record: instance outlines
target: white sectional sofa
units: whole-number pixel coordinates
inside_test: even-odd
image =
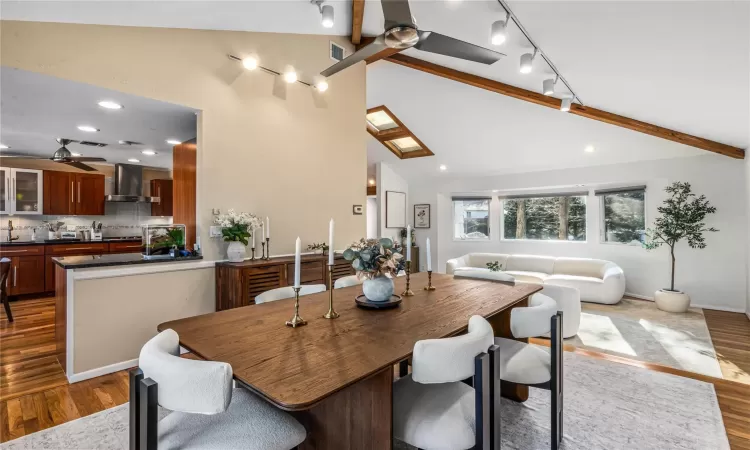
[[[465,267],[486,268],[488,263],[498,261],[503,271],[513,276],[519,281],[550,285],[573,287],[580,291],[580,301],[608,304],[617,304],[623,296],[625,291],[625,277],[621,268],[613,262],[595,259],[503,254],[487,253],[471,253],[454,259],[448,260],[446,266],[446,274],[453,274],[456,269]]]

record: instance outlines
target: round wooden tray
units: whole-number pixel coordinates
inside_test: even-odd
[[[355,299],[357,306],[367,309],[387,309],[391,308],[398,307],[402,300],[401,296],[393,294],[388,301],[380,302],[374,302],[367,300],[364,294],[359,294]]]

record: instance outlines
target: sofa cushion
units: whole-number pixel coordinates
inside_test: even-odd
[[[576,288],[580,293],[580,301],[597,302],[601,303],[602,299],[604,283],[602,279],[593,277],[586,277],[571,275],[554,274],[547,277],[544,283],[549,285],[566,286]]]
[[[457,269],[454,273],[454,278],[469,278],[487,280],[489,281],[515,283],[515,279],[513,276],[505,272],[493,272],[488,269],[476,268],[469,268],[467,271],[465,267],[464,269]]]
[[[485,253],[469,253],[469,259],[468,264],[473,267],[480,268],[487,268],[487,263],[493,262],[497,261],[500,265],[501,270],[505,270],[507,265],[507,260],[509,255],[505,254]]]
[[[539,284],[543,284],[545,280],[549,275],[545,273],[538,272],[522,271],[506,271],[505,273],[514,277],[518,281]]]
[[[551,257],[531,255],[509,255],[506,271],[517,271],[536,272],[548,274],[552,274],[555,262],[555,258]]]
[[[562,257],[556,259],[552,274],[573,275],[587,277],[592,277],[602,279],[603,277],[605,267],[608,263],[608,261],[595,259],[579,258],[570,258]]]

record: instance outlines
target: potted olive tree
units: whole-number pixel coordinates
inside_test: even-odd
[[[670,248],[671,260],[671,281],[670,288],[661,289],[656,292],[654,297],[657,307],[662,310],[670,312],[686,312],[690,305],[690,297],[685,293],[675,289],[675,245],[682,240],[686,240],[690,247],[696,249],[702,249],[706,247],[703,233],[719,231],[712,227],[707,227],[703,221],[708,214],[716,213],[716,208],[711,205],[704,195],[696,196],[692,191],[689,183],[675,182],[664,189],[670,195],[658,209],[660,216],[655,219],[654,227],[647,230],[647,240],[645,247],[650,250],[666,245]]]

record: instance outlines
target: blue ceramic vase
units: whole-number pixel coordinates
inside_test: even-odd
[[[377,276],[373,278],[365,280],[362,287],[365,297],[372,302],[384,302],[389,300],[393,294],[394,290],[394,284],[392,279],[386,276]]]

